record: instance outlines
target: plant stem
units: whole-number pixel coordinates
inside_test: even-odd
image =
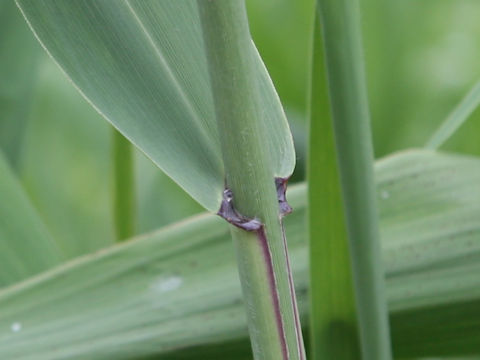
[[[391,351],[386,303],[384,291],[384,276],[380,257],[378,224],[373,173],[373,151],[371,141],[368,106],[361,43],[358,0],[318,0],[319,12],[322,26],[332,113],[344,203],[354,280],[363,360],[391,360]]]
[[[331,118],[327,84],[327,76],[324,62],[323,45],[321,37],[319,14],[316,10],[314,24],[310,108],[309,149],[307,173],[308,187],[308,216],[310,268],[310,332],[312,355],[313,360],[353,360],[359,358],[358,327],[355,310],[355,301],[349,251],[348,247],[347,228],[342,201],[341,188],[335,144],[333,124]]]
[[[112,146],[113,168],[113,191],[112,198],[115,236],[117,241],[123,241],[129,238],[134,234],[135,207],[134,171],[132,146],[128,140],[120,133],[116,129],[112,128]]]
[[[246,305],[250,336],[255,359],[301,359],[305,358],[287,254],[272,167],[265,146],[265,132],[257,101],[259,92],[253,60],[252,47],[244,0],[218,1],[198,0],[214,98],[216,115],[226,173],[226,187],[232,191],[234,208],[244,217],[255,220],[260,226],[255,231],[247,231],[232,226],[232,234],[237,256],[241,282]]]

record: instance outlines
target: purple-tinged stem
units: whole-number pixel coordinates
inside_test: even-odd
[[[287,256],[282,234],[281,214],[289,210],[285,202],[277,197],[277,190],[273,178],[279,167],[265,141],[270,136],[276,136],[274,127],[267,131],[267,124],[264,117],[262,97],[259,81],[259,70],[248,26],[244,0],[215,1],[199,0],[198,4],[215,107],[215,112],[225,172],[226,189],[220,214],[235,226],[231,227],[246,309],[250,336],[255,359],[288,360],[301,360],[304,356],[303,343],[299,341],[299,329],[289,275]],[[290,151],[284,143],[278,152]],[[278,185],[282,190],[286,184],[282,180]],[[287,127],[280,131],[288,132]]]

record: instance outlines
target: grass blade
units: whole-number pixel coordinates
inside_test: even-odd
[[[113,210],[115,233],[117,241],[123,241],[133,236],[135,232],[135,211],[136,207],[134,178],[135,174],[133,160],[133,151],[131,143],[121,134],[116,129],[112,128],[113,186]]]
[[[316,360],[337,359],[359,359],[358,328],[355,312],[355,303],[346,225],[343,206],[333,127],[330,110],[319,15],[316,10],[314,30],[310,103],[309,147],[307,172],[308,188],[308,217],[310,268],[310,336],[311,358]]]
[[[74,261],[52,271],[0,291],[0,358],[47,360],[72,358],[99,359],[135,359],[150,355],[157,359],[246,358],[250,355],[244,306],[227,224],[215,215],[201,215]],[[388,301],[392,324],[394,352],[397,357],[414,358],[420,356],[449,356],[478,353],[478,330],[480,326],[480,280],[478,276],[480,260],[480,160],[476,158],[433,153],[429,151],[411,151],[383,159],[376,164],[377,198],[379,202],[383,260],[385,265]],[[290,188],[289,199],[295,210],[285,221],[300,311],[303,318],[308,317],[308,254],[305,225],[307,196],[305,184]],[[12,332],[11,325],[21,323],[21,331]]]
[[[373,153],[370,130],[368,105],[363,63],[361,43],[360,11],[358,1],[338,0],[317,0],[322,27],[328,76],[329,90],[342,189],[343,201],[348,232],[355,290],[356,305],[360,330],[361,349],[364,359],[379,360],[391,359],[389,328],[384,290],[382,265],[380,259],[377,212],[374,194],[373,169]]]
[[[480,82],[478,82],[461,101],[435,132],[431,137],[425,146],[428,149],[437,149],[443,145],[461,126],[469,117],[480,104]]]
[[[65,258],[63,252],[52,238],[44,224],[41,220],[26,194],[1,153],[0,154],[0,281],[0,288],[14,283],[60,264]]]

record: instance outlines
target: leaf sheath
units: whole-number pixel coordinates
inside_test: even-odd
[[[269,135],[261,115],[261,105],[258,101],[260,90],[254,70],[254,59],[244,1],[200,1],[199,6],[211,81],[213,90],[216,116],[226,176],[226,186],[233,192],[233,203],[236,210],[246,218],[257,219],[262,225],[260,230],[250,232],[237,228],[232,228],[241,282],[246,304],[250,335],[255,359],[304,359],[303,344],[295,307],[295,297],[290,283],[286,249],[283,243],[281,218],[274,179],[273,158],[264,141]]]

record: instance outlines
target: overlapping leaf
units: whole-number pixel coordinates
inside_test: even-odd
[[[248,359],[249,345],[240,288],[226,224],[218,217],[202,215],[133,241],[81,259],[0,292],[0,358],[31,359],[135,359],[155,354],[161,359],[216,358]],[[383,252],[396,355],[406,356],[469,353],[478,351],[477,336],[480,320],[478,309],[480,300],[480,280],[477,274],[480,255],[480,159],[414,151],[390,157],[377,163],[378,197],[381,213]],[[308,281],[306,236],[304,227],[306,198],[305,185],[290,190],[289,198],[296,211],[285,220],[301,311],[306,316],[306,293]]]
[[[212,211],[218,210],[224,183],[223,164],[214,115],[213,103],[196,1],[74,1],[43,1],[19,0],[18,4],[40,41],[85,96],[105,117],[202,205]],[[294,151],[290,132],[278,98],[261,60],[257,55],[259,85],[262,96],[257,100],[268,128],[269,159],[277,176],[290,176],[294,165]]]
[[[21,186],[0,152],[0,288],[19,281],[57,265],[64,259],[62,252],[51,236],[30,202]]]

